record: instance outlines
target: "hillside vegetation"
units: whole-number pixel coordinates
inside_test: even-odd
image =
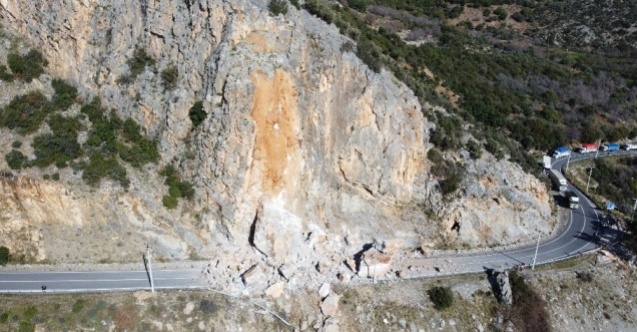
[[[422,101],[444,106],[456,116],[473,125],[471,131],[483,147],[498,157],[509,156],[528,170],[535,168],[535,158],[528,154],[536,150],[540,154],[560,145],[600,139],[614,141],[635,137],[637,132],[632,116],[637,110],[637,64],[632,60],[637,53],[634,15],[635,7],[626,3],[598,4],[593,1],[574,2],[560,1],[486,1],[357,0],[340,3],[321,1],[306,2],[305,9],[333,24],[356,42],[356,53],[374,70],[385,68],[392,71],[415,91]],[[458,132],[441,125],[436,130],[441,139],[431,139],[440,150],[459,149]],[[444,116],[428,115],[440,124]],[[345,50],[354,49],[353,45],[344,45]]]

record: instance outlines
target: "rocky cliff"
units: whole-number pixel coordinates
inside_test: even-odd
[[[215,256],[214,268],[234,270],[229,276],[237,278],[240,272],[244,283],[259,270],[278,279],[282,264],[303,265],[323,273],[333,270],[374,240],[399,238],[406,248],[417,248],[423,243],[467,244],[473,246],[524,241],[549,230],[550,212],[547,193],[541,182],[507,162],[497,162],[489,155],[476,163],[462,153],[454,156],[469,166],[461,194],[443,201],[426,157],[430,124],[423,115],[426,111],[410,90],[387,72],[374,73],[351,52],[341,50],[347,39],[333,26],[291,6],[286,16],[270,17],[265,1],[245,0],[219,1],[148,0],[132,1],[79,0],[34,2],[1,0],[0,23],[45,54],[50,63],[48,72],[78,85],[85,99],[95,95],[120,115],[134,118],[160,143],[161,165],[172,163],[197,186],[196,200],[168,213],[158,201],[163,185],[152,166],[136,173],[128,193],[107,182],[93,194],[77,185],[86,201],[73,203],[98,215],[106,210],[119,212],[112,215],[115,224],[135,228],[142,238],[151,238],[165,257],[183,258],[194,252],[203,256]],[[128,62],[136,49],[145,49],[157,62],[127,84],[121,79],[130,73]],[[201,100],[208,117],[196,128],[189,119],[189,107]],[[178,76],[175,89],[164,89],[159,72],[176,65]],[[47,193],[62,195],[66,189],[54,185]],[[147,218],[140,218],[136,208],[148,211]],[[38,225],[38,218],[30,217],[29,225]],[[173,241],[161,240],[164,235],[178,238]],[[133,210],[122,209],[117,205],[136,206]],[[22,196],[16,194],[9,200],[19,202]],[[459,231],[450,229],[456,222],[461,224]],[[81,218],[77,222],[86,225],[92,222]],[[74,174],[67,172],[70,184]]]

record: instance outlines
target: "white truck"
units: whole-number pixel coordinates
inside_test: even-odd
[[[621,146],[622,149],[628,151],[633,150],[637,150],[637,144],[633,143],[629,143]]]
[[[560,192],[564,192],[567,190],[568,186],[568,182],[566,179],[559,170],[551,169],[549,173],[549,175],[555,186],[559,191]]]
[[[574,192],[569,190],[565,193],[565,197],[567,198],[569,204],[569,208],[572,209],[579,209],[579,198]]]

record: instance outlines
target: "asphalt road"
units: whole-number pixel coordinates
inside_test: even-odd
[[[47,286],[46,293],[63,292],[123,291],[151,289],[147,271],[102,271],[80,272],[10,272],[0,271],[0,293],[15,293],[42,292],[42,284]],[[601,215],[589,200],[575,187],[569,184],[569,189],[575,192],[580,198],[580,209],[570,211],[569,222],[564,232],[557,237],[540,242],[537,256],[536,265],[560,260],[572,257],[596,248],[601,232],[599,227]],[[536,247],[500,251],[496,249],[487,253],[449,257],[433,257],[425,259],[432,268],[418,275],[422,277],[446,275],[457,273],[477,272],[493,268],[509,268],[523,263],[529,267],[532,263]],[[155,289],[185,289],[206,287],[199,270],[191,269],[181,270],[161,270],[153,271],[153,278]],[[560,169],[566,164],[567,159],[553,160],[553,169]],[[593,158],[595,154],[578,155],[574,154],[570,161]],[[614,155],[637,154],[633,152],[620,151],[615,153],[600,153],[598,157]]]
[[[0,293],[17,293],[42,292],[42,286],[46,285],[46,293],[63,292],[84,292],[107,291],[128,291],[146,289],[150,290],[150,284],[147,272],[143,271],[104,271],[70,272],[0,272]],[[200,278],[201,270],[186,269],[182,270],[163,270],[153,271],[154,289],[177,289],[200,288],[205,286],[204,280]]]

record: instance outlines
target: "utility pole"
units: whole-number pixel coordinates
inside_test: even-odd
[[[637,199],[633,199],[635,200],[635,203],[633,207],[633,212],[631,217],[631,221],[634,222],[634,219],[635,211],[637,208]]]
[[[594,167],[592,165],[590,168],[589,175],[587,183],[586,192],[588,195],[589,186],[592,173],[592,171]]]
[[[571,155],[571,153],[569,153],[566,166],[565,169],[565,175],[567,174],[570,161]]]
[[[154,284],[152,274],[151,260],[150,249],[149,245],[147,243],[146,248],[146,257],[148,268],[149,278],[150,280],[151,292],[155,293],[154,292]]]
[[[597,145],[596,153],[595,155],[595,159],[597,159],[599,151],[601,144],[601,139],[600,139],[598,144]]]
[[[538,251],[539,247],[540,239],[540,235],[538,235],[538,239],[535,252],[532,265],[532,270],[534,270],[534,268],[536,261]]]

